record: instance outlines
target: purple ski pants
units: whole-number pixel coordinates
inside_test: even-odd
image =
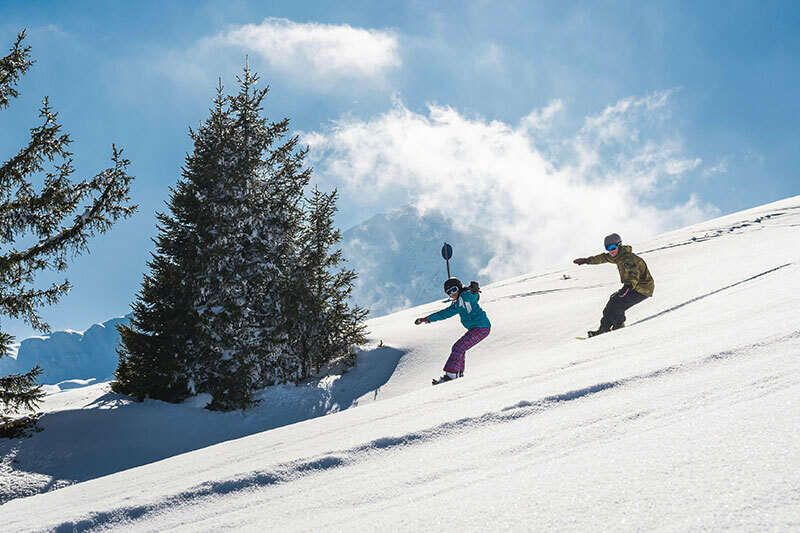
[[[465,366],[465,352],[487,337],[490,332],[490,328],[475,328],[467,331],[452,347],[451,353],[444,367],[444,372],[459,373],[463,373]]]

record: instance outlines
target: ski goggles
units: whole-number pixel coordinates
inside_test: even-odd
[[[451,295],[456,293],[460,290],[459,289],[457,286],[453,286],[446,290],[445,291],[447,295]]]
[[[617,249],[620,245],[615,243],[609,244],[611,245],[606,246],[606,250],[608,251],[612,251]]]

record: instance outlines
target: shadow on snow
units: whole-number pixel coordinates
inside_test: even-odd
[[[391,377],[404,352],[390,347],[381,347],[359,353],[357,366],[341,376],[333,376],[296,385],[280,385],[267,388],[259,395],[260,403],[254,409],[225,413],[208,411],[201,408],[204,402],[173,404],[150,400],[140,403],[133,402],[124,396],[109,392],[82,408],[48,413],[41,418],[40,427],[44,430],[26,439],[0,440],[0,458],[13,457],[11,464],[14,470],[39,473],[53,478],[51,483],[40,488],[44,491],[59,484],[59,480],[78,482],[103,476],[223,442],[321,416],[356,406],[359,397],[377,392]],[[0,503],[18,497],[0,488]]]

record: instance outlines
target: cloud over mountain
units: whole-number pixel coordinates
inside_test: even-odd
[[[625,98],[586,118],[576,132],[556,132],[550,125],[565,104],[559,100],[522,118],[517,125],[467,116],[448,106],[429,105],[425,113],[414,112],[398,101],[394,108],[369,120],[341,119],[325,130],[303,135],[316,169],[323,179],[343,189],[343,193],[374,203],[396,197],[408,198],[422,212],[439,210],[457,226],[486,227],[493,257],[485,269],[497,279],[568,260],[575,254],[585,254],[597,249],[605,234],[616,230],[629,242],[714,216],[716,209],[693,196],[674,202],[663,201],[677,182],[701,170],[702,160],[687,154],[679,136],[669,128],[669,90],[639,97]]]

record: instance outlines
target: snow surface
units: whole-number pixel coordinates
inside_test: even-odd
[[[456,320],[416,327],[411,320],[444,306],[437,302],[370,321],[372,344],[359,357],[359,367],[338,379],[266,390],[262,407],[243,413],[211,413],[202,409],[204,397],[176,406],[151,401],[135,405],[99,384],[47,396],[41,432],[30,438],[0,443],[5,498],[16,498],[0,506],[0,525],[11,531],[115,529],[133,531],[250,529],[254,530],[650,530],[798,530],[800,518],[800,319],[800,196],[659,236],[633,248],[644,256],[656,280],[656,295],[629,311],[627,329],[584,341],[574,339],[596,324],[607,296],[620,285],[613,265],[576,267],[499,282],[484,289],[482,303],[494,324],[491,336],[468,353],[466,378],[432,388],[429,379],[440,374],[451,343],[464,331]],[[329,411],[342,412],[303,421]]]

